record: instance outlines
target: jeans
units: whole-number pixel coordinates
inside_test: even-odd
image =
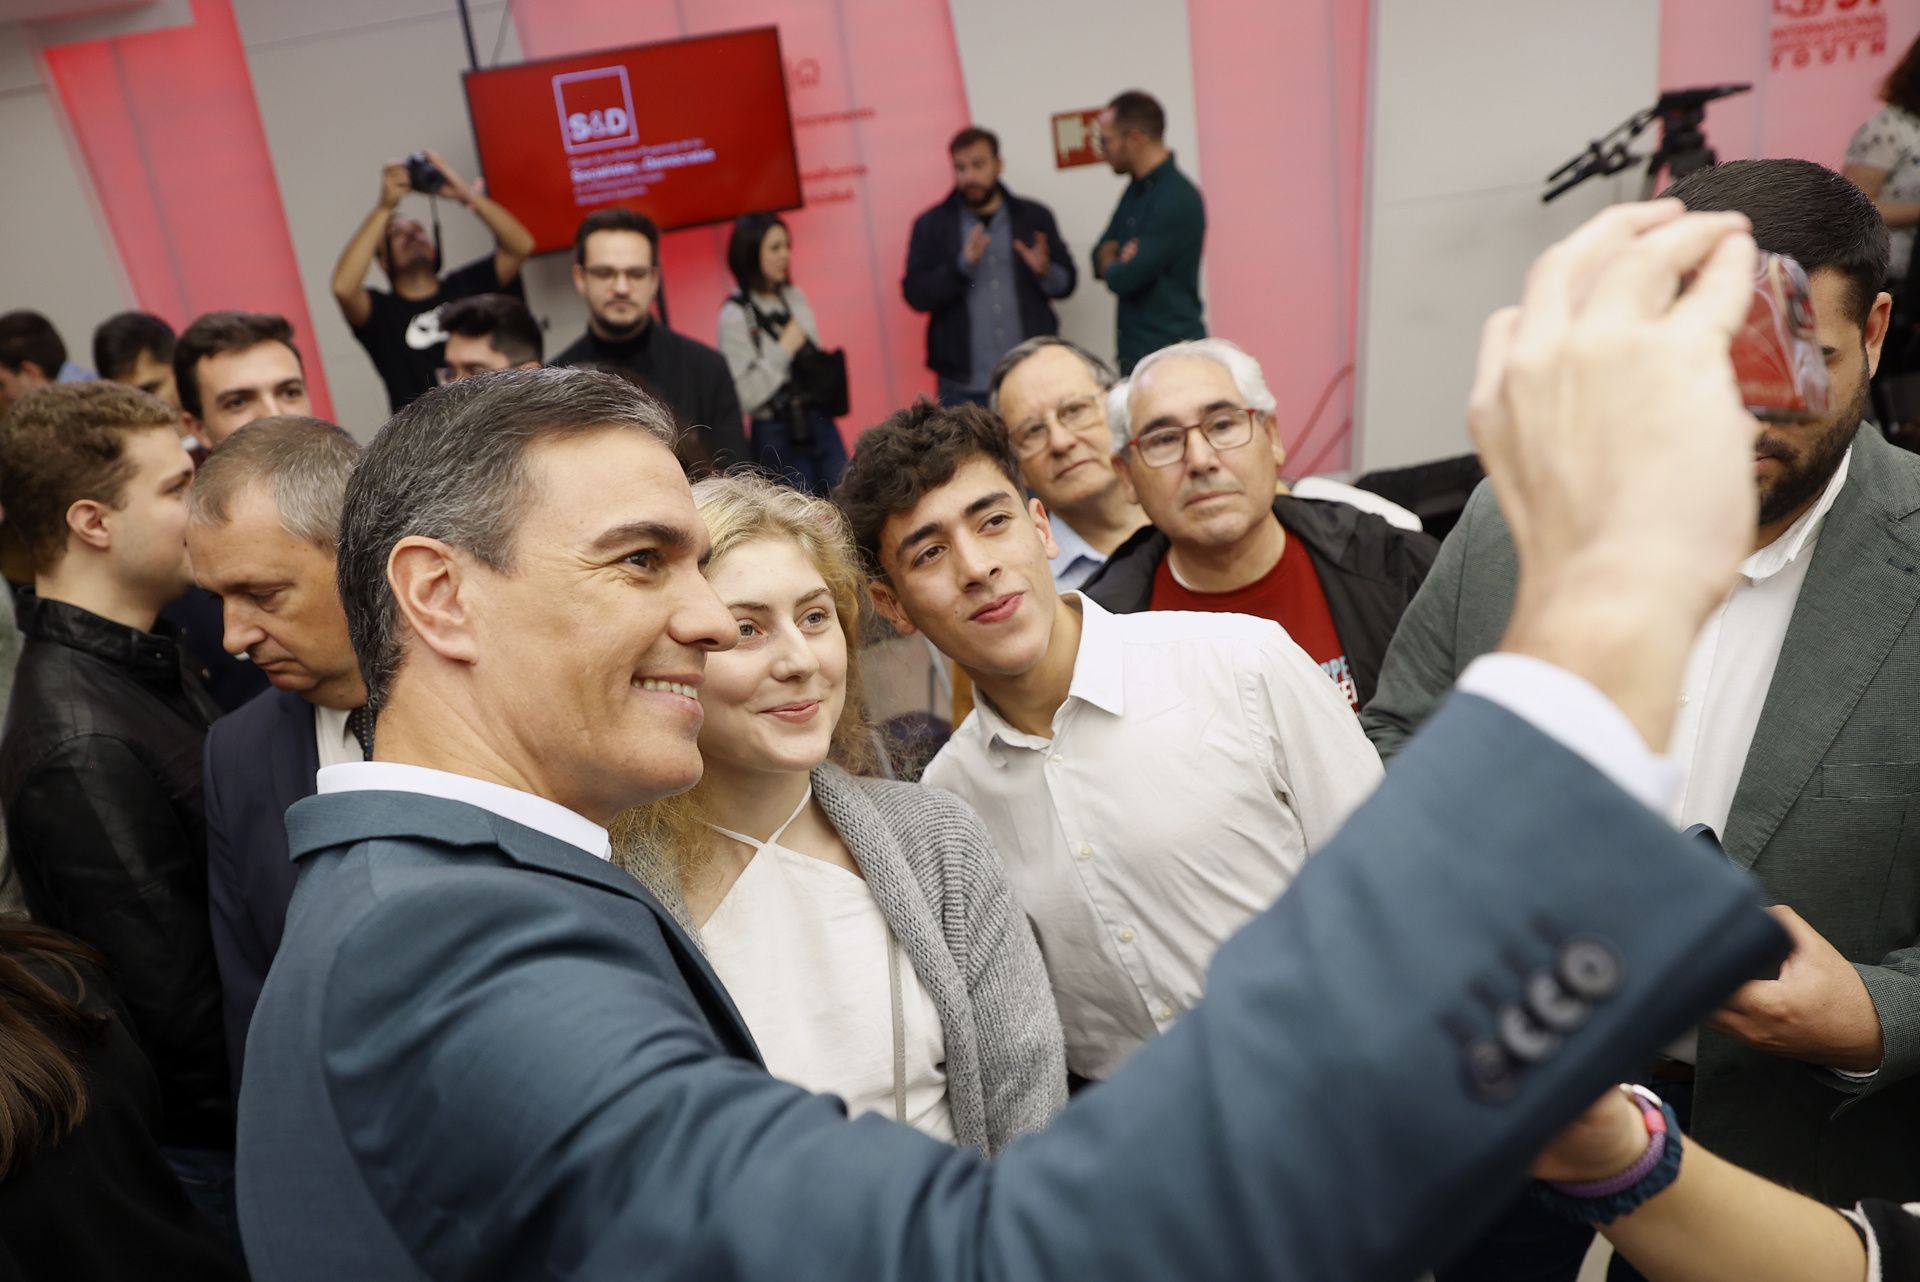
[[[235,1156],[232,1151],[212,1150],[168,1146],[163,1148],[163,1154],[194,1207],[239,1254],[242,1250],[237,1220],[237,1206],[235,1182]]]
[[[846,465],[846,450],[837,426],[830,417],[810,411],[807,416],[811,439],[804,445],[796,447],[792,441],[793,431],[791,423],[781,419],[755,419],[751,426],[751,450],[754,463],[775,478],[820,497],[829,497]]]

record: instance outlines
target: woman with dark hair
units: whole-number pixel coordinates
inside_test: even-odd
[[[1879,95],[1886,105],[1858,127],[1846,151],[1844,174],[1874,200],[1890,232],[1890,266],[1888,287],[1902,303],[1911,267],[1916,225],[1920,223],[1920,39],[1916,39],[1883,83]]]
[[[0,1275],[9,1279],[112,1282],[117,1279],[189,1278],[211,1282],[246,1278],[236,1253],[194,1209],[161,1153],[158,1136],[160,1097],[157,1079],[129,1032],[99,967],[99,958],[77,941],[16,919],[0,919]]]
[[[815,316],[804,293],[790,280],[791,238],[786,224],[774,214],[752,214],[736,221],[729,242],[726,260],[739,288],[720,306],[717,343],[730,368],[742,406],[749,419],[753,460],[773,475],[824,498],[829,494],[844,468],[847,454],[837,426],[821,401],[828,392],[814,375],[828,359],[820,350]]]

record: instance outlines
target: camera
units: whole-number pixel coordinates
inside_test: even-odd
[[[409,183],[412,189],[421,194],[436,195],[446,187],[446,178],[443,172],[429,159],[424,151],[416,151],[407,157],[406,166]]]

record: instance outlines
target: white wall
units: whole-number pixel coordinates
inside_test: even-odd
[[[1113,295],[1091,275],[1089,256],[1127,182],[1104,164],[1056,170],[1050,120],[1055,112],[1102,106],[1123,89],[1143,89],[1162,101],[1168,116],[1167,140],[1183,170],[1205,188],[1195,130],[1192,72],[1186,6],[1176,0],[951,0],[951,11],[968,100],[976,122],[1000,135],[1007,188],[1051,207],[1081,275],[1073,296],[1056,305],[1064,334],[1111,361],[1115,350]],[[929,205],[945,193],[931,192]]]
[[[1544,177],[1594,138],[1653,101],[1657,93],[1660,0],[1462,0],[1373,0],[1371,134],[1358,363],[1361,381],[1356,412],[1355,473],[1416,463],[1469,450],[1462,409],[1471,381],[1480,323],[1495,308],[1516,300],[1525,269],[1540,250],[1608,202],[1638,197],[1639,174],[1590,181],[1548,206],[1540,203]]]

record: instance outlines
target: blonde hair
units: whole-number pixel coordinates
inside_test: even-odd
[[[711,567],[745,544],[780,540],[797,546],[821,575],[830,595],[847,650],[844,706],[832,737],[829,759],[856,774],[871,770],[873,754],[870,726],[864,712],[860,668],[861,602],[866,583],[846,520],[834,504],[745,470],[703,479],[692,486],[695,505],[706,524],[712,542]],[[704,865],[713,843],[704,781],[688,792],[624,812],[612,826],[614,862],[637,873],[670,869],[683,879]]]

